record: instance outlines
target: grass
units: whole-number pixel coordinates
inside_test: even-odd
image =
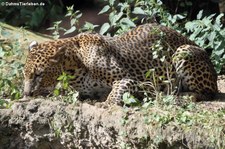
[[[166,142],[166,147],[173,146],[179,142],[185,146],[189,148],[224,148],[225,146],[225,103],[223,107],[224,108],[220,108],[205,106],[206,103],[180,102],[177,105],[174,101],[175,97],[170,95],[171,96],[162,98],[169,98],[173,101],[170,102],[174,104],[168,104],[168,102],[156,101],[149,101],[152,103],[146,103],[138,109],[143,113],[142,119],[147,126],[147,129],[149,140],[152,143],[148,146],[157,148],[161,145]],[[126,116],[126,124],[129,125],[128,119]],[[145,105],[148,104],[148,106]]]

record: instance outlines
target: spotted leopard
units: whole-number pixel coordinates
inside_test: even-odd
[[[73,37],[40,43],[34,42],[31,43],[29,53],[27,57],[24,69],[24,97],[30,96],[45,95],[51,93],[57,83],[57,78],[64,72],[76,76],[75,78],[70,81],[71,86],[80,93],[80,98],[91,98],[105,94],[107,95],[107,101],[111,101],[121,103],[122,96],[125,92],[129,92],[135,95],[142,95],[142,91],[151,92],[156,89],[166,92],[171,85],[173,90],[176,90],[176,93],[182,95],[184,94],[193,95],[196,100],[205,100],[211,98],[217,91],[217,76],[213,66],[205,50],[200,48],[193,42],[174,30],[167,27],[156,24],[143,24],[121,35],[113,37],[107,37],[99,34],[85,33],[81,33]],[[153,87],[157,84],[157,88]],[[146,76],[147,73],[151,75]]]

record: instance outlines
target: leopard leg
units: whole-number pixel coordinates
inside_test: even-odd
[[[218,91],[217,86],[217,75],[212,63],[211,62],[209,57],[204,49],[194,46],[188,45],[184,45],[179,47],[176,51],[173,56],[173,64],[175,67],[178,78],[179,79],[178,96],[183,95],[188,95],[193,97],[195,101],[207,100],[211,100],[213,96]]]
[[[110,93],[107,98],[106,103],[110,105],[113,104],[121,105],[123,104],[122,99],[123,94],[126,92],[128,92],[132,94],[132,95],[136,93],[134,92],[137,92],[137,82],[131,79],[129,79],[125,78],[127,79],[117,80],[119,81],[114,81],[111,92]]]

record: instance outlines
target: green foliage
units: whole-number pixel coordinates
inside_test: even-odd
[[[152,51],[153,61],[154,59],[158,59],[162,62],[160,67],[163,67],[164,70],[166,70],[166,74],[162,75],[158,75],[156,69],[158,68],[153,68],[147,71],[145,75],[147,80],[152,80],[141,84],[140,87],[148,90],[144,90],[147,98],[150,95],[152,97],[156,100],[160,100],[167,99],[162,96],[165,92],[167,96],[172,95],[173,95],[175,91],[174,80],[172,77],[173,66],[168,62],[166,61],[166,57],[170,56],[169,55],[169,52],[174,49],[171,49],[169,46],[166,50],[164,46],[165,45],[169,45],[169,43],[167,43],[164,41],[165,33],[164,33],[157,28],[151,30],[149,34],[157,35],[159,38],[158,40],[153,43],[152,44],[151,49],[152,47]],[[166,86],[164,89],[164,93],[161,90],[161,86]]]
[[[69,17],[70,17],[70,24],[71,28],[67,30],[66,31],[64,34],[68,34],[74,32],[76,29],[76,25],[80,24],[79,23],[79,19],[82,15],[82,14],[79,10],[75,12],[73,12],[74,10],[73,11],[73,6],[69,7],[67,7],[67,14],[64,16]]]
[[[57,97],[61,96],[60,97],[60,99],[63,101],[67,103],[71,103],[75,104],[77,100],[79,95],[78,92],[74,91],[72,87],[69,86],[69,82],[70,80],[75,78],[75,76],[72,76],[63,72],[62,75],[61,75],[56,79],[60,82],[56,85],[56,87],[53,92],[56,97],[59,96]],[[59,95],[65,95],[67,96],[62,96]]]
[[[224,131],[224,123],[223,125],[225,111],[224,109],[216,110],[210,110],[202,108],[201,105],[195,103],[189,102],[184,103],[180,105],[175,104],[174,100],[174,96],[166,96],[162,99],[167,99],[160,103],[156,100],[152,101],[147,107],[139,108],[144,114],[143,120],[149,127],[150,131],[156,131],[156,127],[162,130],[169,130],[167,129],[176,130],[180,131],[176,133],[182,132],[183,135],[188,134],[194,134],[196,138],[202,139],[205,135],[209,144],[215,148],[220,147],[225,145],[224,143],[221,143],[221,138],[223,141],[225,136]],[[164,142],[167,137],[163,132],[165,131],[157,132],[157,137],[152,138],[150,135],[152,141],[151,145],[155,145],[157,147],[160,143]],[[129,117],[126,118],[129,120]]]
[[[8,109],[11,108],[11,107],[13,103],[13,102],[1,99],[0,100],[0,110],[2,108],[6,109],[4,108]]]
[[[143,121],[144,126],[149,134],[145,137],[147,138],[149,137],[147,149],[153,146],[159,149],[159,145],[169,140],[171,135],[174,136],[185,136],[184,139],[191,134],[194,137],[198,138],[198,140],[207,140],[207,146],[214,148],[220,148],[224,146],[224,141],[225,135],[224,130],[225,110],[223,109],[215,108],[218,110],[210,109],[215,107],[203,108],[202,104],[199,104],[191,102],[190,101],[186,102],[186,98],[180,98],[181,101],[177,104],[175,96],[170,95],[168,96],[162,96],[161,100],[146,100],[143,105],[136,106],[134,110],[139,112],[140,110],[141,115],[134,120],[134,118],[127,107],[124,108],[124,115],[121,120],[121,125],[125,128],[132,126],[130,123],[132,121]],[[124,141],[122,145],[123,147],[129,145],[125,140],[129,137],[130,132],[129,132],[124,129],[119,134]],[[176,140],[181,142],[180,138],[175,138],[170,141],[175,142]],[[193,145],[199,147],[198,141],[196,143],[194,140]],[[129,93],[126,93],[128,97]]]
[[[62,130],[61,126],[59,127],[57,122],[55,121],[50,121],[49,125],[52,131],[53,131],[56,138],[60,138],[62,135]]]
[[[5,22],[13,25],[20,26],[25,26],[31,29],[36,29],[40,28],[43,24],[45,24],[47,20],[51,20],[58,19],[60,15],[61,13],[62,15],[63,6],[61,2],[59,1],[53,1],[55,2],[48,0],[44,1],[42,0],[30,1],[28,2],[30,3],[41,4],[37,6],[31,6],[27,5],[23,6],[9,6],[11,1],[12,2],[17,4],[21,3],[25,3],[29,1],[24,0],[18,1],[1,0],[0,19],[1,22]]]
[[[136,26],[136,22],[140,21],[143,22],[152,22],[155,16],[159,16],[161,18],[160,23],[161,24],[175,28],[177,26],[176,23],[177,20],[180,20],[185,18],[185,16],[179,14],[173,15],[172,15],[165,10],[161,1],[159,0],[150,0],[146,1],[142,0],[127,0],[124,2],[120,2],[113,0],[115,1],[106,1],[106,4],[107,3],[99,13],[100,14],[109,13],[109,22],[104,23],[101,27],[100,30],[100,34],[104,34],[108,33],[111,28],[115,31],[115,34],[120,34],[124,32],[125,32],[131,28]]]
[[[122,3],[115,0],[110,1],[106,1],[106,4],[99,13],[100,14],[109,13],[109,21],[103,24],[100,29],[100,34],[107,34],[111,30],[115,31],[115,34],[120,34],[126,31],[135,26],[136,22],[141,20],[141,22],[152,22],[152,19],[156,16],[160,17],[159,23],[163,25],[168,26],[180,32],[188,32],[190,35],[190,39],[196,42],[200,47],[205,48],[213,48],[212,55],[212,60],[215,66],[217,73],[221,73],[220,72],[222,68],[225,63],[225,49],[224,51],[225,43],[225,30],[222,26],[221,22],[221,18],[223,14],[218,15],[217,17],[213,14],[207,17],[203,17],[201,10],[199,13],[196,20],[186,22],[185,27],[187,31],[184,30],[183,24],[179,24],[178,21],[184,20],[187,14],[177,14],[173,15],[168,12],[163,5],[162,0],[150,0],[146,1],[142,0],[128,0]],[[186,6],[190,6],[193,4],[186,0],[185,3],[180,2],[180,5]],[[158,45],[160,46],[160,44],[155,44]]]
[[[100,25],[100,29],[99,33],[102,34],[121,34],[134,27],[136,27],[136,22],[152,22],[152,21],[156,15],[160,17],[161,18],[160,22],[161,24],[175,28],[179,26],[176,23],[177,20],[180,20],[185,18],[185,16],[179,14],[173,15],[172,15],[165,10],[161,1],[159,0],[151,0],[147,1],[141,0],[134,1],[136,0],[127,0],[124,2],[119,2],[115,0],[105,0],[106,5],[105,5],[99,13],[99,15],[104,14],[108,14],[109,16],[109,22],[105,22],[101,27]],[[95,25],[89,22],[86,22],[83,26],[82,25],[78,31],[77,26],[81,26],[79,24],[79,20],[82,15],[82,14],[79,10],[74,12],[73,7],[74,6],[68,7],[67,8],[67,12],[66,17],[70,17],[70,26],[72,26],[68,29],[57,27],[55,27],[61,23],[55,22],[55,26],[48,28],[51,30],[56,30],[53,34],[56,38],[59,38],[59,31],[61,30],[65,32],[64,34],[68,34],[76,31],[77,32],[89,31],[92,32],[95,28],[99,27],[99,25]],[[116,33],[110,33],[111,30]]]
[[[20,51],[21,46],[18,41],[4,39],[0,41],[0,100],[4,98],[10,98],[11,100],[18,99],[21,97],[21,92],[22,92],[21,88],[22,84],[22,76],[19,74],[22,74],[23,65],[21,61],[21,59],[23,56],[23,54],[21,50]]]
[[[62,75],[57,78],[57,80],[61,82],[62,86],[62,89],[66,90],[69,89],[69,82],[70,80],[75,78],[75,76],[73,76],[69,75],[64,72],[63,71]]]
[[[66,30],[58,25],[60,25],[62,21],[57,21],[53,23],[53,27],[50,27],[46,29],[49,30],[54,30],[53,34],[52,32],[54,39],[58,39],[60,36],[60,31],[64,31]]]
[[[125,94],[124,92],[122,99],[125,105],[132,106],[136,106],[140,105],[140,103],[138,99],[137,99],[132,95],[128,92],[126,92]]]
[[[201,47],[207,49],[205,48],[209,48],[213,49],[211,57],[216,69],[217,73],[221,73],[220,72],[222,68],[225,63],[225,28],[222,28],[221,19],[222,18],[224,14],[221,14],[216,17],[215,15],[215,14],[205,17],[202,15],[204,11],[200,11],[198,15],[197,16],[197,20],[186,22],[185,27],[190,35],[190,39],[192,40]]]
[[[82,14],[79,10],[78,10],[74,12],[74,8],[73,7],[75,6],[71,5],[73,6],[67,7],[67,12],[65,16],[65,17],[69,17],[70,19],[70,28],[68,29],[61,27],[60,28],[60,23],[61,25],[62,21],[58,21],[54,22],[54,23],[53,27],[48,28],[47,30],[51,30],[55,31],[53,33],[54,38],[57,39],[60,37],[60,31],[64,32],[64,35],[72,33],[77,31],[78,32],[90,31],[91,32],[97,27],[99,26],[97,25],[95,25],[89,22],[85,22],[85,24],[83,26],[82,25],[78,31],[77,26],[79,26],[79,19],[81,18]]]
[[[72,135],[75,128],[74,127],[73,123],[74,123],[69,114],[61,111],[60,109],[61,108],[57,109],[55,115],[54,113],[54,117],[51,117],[53,118],[49,120],[49,125],[51,130],[54,134],[54,136],[58,138],[63,137],[64,134],[70,134]],[[75,108],[74,110],[76,111]]]
[[[73,5],[71,7],[67,7],[67,15],[66,13],[65,17],[69,17],[70,19],[70,29],[65,29],[65,31],[64,35],[69,34],[76,31],[79,32],[89,31],[91,32],[97,27],[99,26],[97,25],[95,25],[89,22],[85,22],[85,24],[78,29],[77,28],[76,26],[80,26],[80,24],[79,20],[82,16],[82,13],[78,10],[74,12]]]

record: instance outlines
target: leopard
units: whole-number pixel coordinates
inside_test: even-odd
[[[79,99],[95,98],[106,94],[106,102],[119,104],[123,104],[122,100],[124,93],[128,92],[138,97],[142,97],[146,92],[151,94],[154,90],[158,90],[164,93],[171,89],[176,96],[191,95],[196,101],[211,100],[218,91],[217,82],[217,74],[207,52],[192,41],[172,28],[154,23],[147,23],[136,27],[122,34],[111,37],[95,33],[90,33],[86,32],[77,34],[73,37],[64,38],[40,43],[33,41],[30,45],[24,68],[24,98],[41,95],[44,96],[51,94],[58,82],[57,78],[64,72],[74,76],[69,82],[73,89],[79,92]]]

